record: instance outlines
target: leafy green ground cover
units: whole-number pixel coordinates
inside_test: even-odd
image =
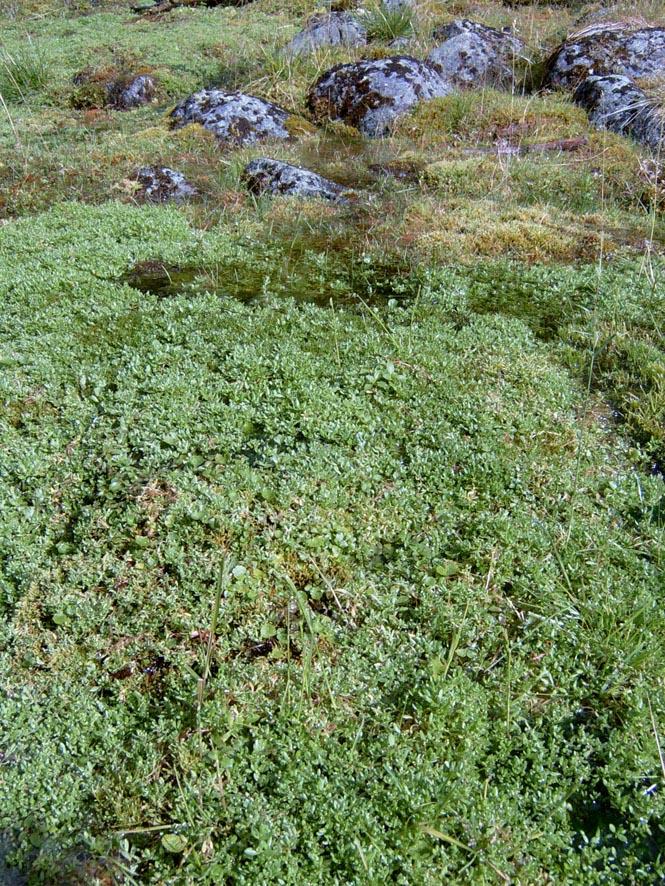
[[[250,199],[239,188],[239,170],[258,150],[223,152],[200,130],[170,133],[163,119],[170,103],[208,80],[251,88],[300,110],[306,85],[329,55],[285,69],[272,50],[293,33],[305,12],[262,2],[239,11],[180,9],[157,21],[133,20],[120,5],[36,3],[1,6],[6,67],[25,88],[10,95],[1,124],[3,198],[0,252],[0,850],[35,883],[654,883],[665,877],[662,737],[665,720],[663,625],[665,386],[662,202],[643,155],[625,141],[591,133],[581,115],[561,96],[452,98],[411,115],[391,139],[368,146],[338,127],[278,148],[281,154],[362,186],[369,194],[347,208]],[[74,70],[113,61],[112,44],[158,70],[162,91],[158,105],[128,114],[89,114],[69,106]],[[200,201],[184,208],[137,207],[127,177],[137,163],[157,161],[184,168],[204,193]],[[576,157],[526,157],[508,168],[498,158],[463,154],[512,125],[530,142],[587,134],[589,150]],[[503,25],[513,15],[540,46],[570,24],[569,9],[461,5],[452,12]],[[185,284],[154,292],[137,289],[141,267],[175,268]],[[372,178],[370,164],[397,162],[418,172],[406,185]],[[53,76],[38,79],[22,49],[43,59]],[[492,186],[478,190],[478,168]]]
[[[494,868],[528,882],[543,874],[589,882],[626,877],[652,882],[659,871],[660,774],[650,709],[662,713],[662,481],[640,472],[640,461],[598,420],[579,421],[585,393],[521,320],[470,310],[469,298],[482,298],[482,281],[418,283],[410,299],[376,310],[308,306],[267,294],[253,305],[202,292],[159,299],[117,282],[128,264],[150,256],[177,263],[222,246],[224,233],[196,233],[176,210],[142,210],[115,204],[97,209],[71,206],[2,228],[3,348],[3,742],[2,821],[35,871],[50,877],[83,849],[145,882],[217,882],[232,875],[240,882],[427,882],[432,877],[495,877]],[[225,563],[231,571],[223,585],[209,680],[200,696],[215,594]],[[639,297],[639,276],[628,267],[618,279]],[[576,274],[560,272],[570,292]]]

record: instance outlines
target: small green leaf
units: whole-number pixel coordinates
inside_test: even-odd
[[[438,576],[445,577],[450,577],[459,573],[461,569],[460,564],[452,560],[442,560],[436,567],[436,572]]]
[[[164,850],[173,854],[178,854],[184,851],[187,846],[187,840],[183,835],[179,834],[167,833],[162,836],[161,843]]]

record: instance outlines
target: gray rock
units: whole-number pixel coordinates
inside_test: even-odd
[[[147,75],[139,75],[124,82],[120,80],[112,85],[109,92],[109,102],[112,107],[121,110],[128,110],[149,103],[155,97],[156,89],[154,79]]]
[[[359,129],[368,136],[381,136],[387,134],[397,118],[420,102],[450,94],[454,89],[436,69],[427,63],[408,56],[399,55],[377,60],[367,60],[335,66],[321,76],[308,93],[308,107],[316,119],[327,119],[340,120]]]
[[[242,177],[251,192],[258,194],[264,194],[295,196],[306,198],[322,198],[334,201],[340,201],[345,188],[309,170],[269,158],[260,158],[251,162],[246,166]]]
[[[466,20],[460,20],[436,29],[433,36],[442,42],[429,53],[428,61],[440,71],[444,77],[452,83],[463,88],[489,86],[497,88],[511,88],[514,81],[514,60],[524,52],[524,43],[510,33]]]
[[[392,12],[405,9],[406,8],[411,9],[415,9],[415,0],[382,0],[382,5],[387,11]]]
[[[136,175],[136,180],[142,186],[137,196],[148,202],[157,203],[166,202],[172,200],[176,202],[182,202],[197,195],[197,191],[186,179],[183,174],[167,167],[144,166],[138,169]]]
[[[221,141],[233,144],[252,144],[267,139],[287,139],[291,136],[285,124],[290,115],[287,111],[269,101],[239,92],[229,93],[219,89],[205,89],[192,95],[178,105],[171,114],[174,128],[179,128],[188,124],[197,123],[214,133]]]
[[[365,29],[355,17],[347,12],[333,12],[325,14],[316,15],[309,19],[304,29],[292,39],[285,48],[285,52],[294,55],[307,53],[323,46],[361,46],[367,44],[367,35]]]
[[[634,78],[665,76],[665,27],[632,28],[624,23],[605,22],[594,25],[570,37],[557,48],[548,61],[545,85],[573,90],[582,80],[591,75],[618,74]]]
[[[574,102],[586,110],[590,120],[595,126],[629,136],[655,150],[665,148],[665,116],[662,109],[649,100],[644,91],[639,88],[627,77],[620,75],[608,75],[606,76],[590,76],[580,83],[574,94]]]

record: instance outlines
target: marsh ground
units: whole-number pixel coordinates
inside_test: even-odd
[[[342,125],[314,129],[292,143],[229,150],[198,126],[171,132],[166,115],[176,101],[205,84],[244,89],[303,113],[305,91],[321,70],[362,51],[326,52],[287,63],[278,51],[314,8],[259,1],[239,9],[180,8],[155,18],[139,17],[119,3],[1,3],[0,216],[1,347],[0,576],[0,826],[17,865],[36,883],[495,883],[653,883],[663,878],[663,574],[665,389],[662,191],[653,158],[618,136],[593,130],[565,95],[481,92],[429,102],[404,119],[390,139],[368,142]],[[424,51],[432,24],[462,16],[516,29],[539,59],[569,31],[598,13],[597,7],[466,2],[421,6],[413,51]],[[260,154],[300,162],[359,191],[348,206],[252,198],[239,182],[244,163]],[[73,74],[86,67],[128,69],[141,65],[156,75],[160,93],[153,105],[131,112],[73,109]],[[202,196],[181,208],[139,205],[132,175],[144,163],[163,163],[186,173]],[[584,136],[581,150],[506,156],[496,146],[536,144]],[[657,7],[621,5],[606,16],[658,16]]]

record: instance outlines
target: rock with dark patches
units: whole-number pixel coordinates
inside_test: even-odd
[[[515,59],[524,53],[524,44],[513,34],[467,20],[460,20],[437,28],[433,36],[441,42],[429,54],[428,61],[439,70],[448,81],[462,88],[476,88],[486,86],[497,88],[510,88],[514,81]]]
[[[321,76],[308,93],[308,108],[317,120],[340,120],[369,136],[382,136],[387,134],[397,118],[420,102],[450,94],[454,88],[437,70],[429,64],[409,56],[399,55],[377,60],[367,60],[335,66]]]
[[[665,75],[665,27],[643,27],[637,28],[626,23],[605,22],[596,24],[573,35],[560,45],[547,62],[545,85],[565,89],[574,89],[582,80],[591,75],[619,74],[632,78],[651,78]]]
[[[574,94],[574,101],[587,111],[590,120],[595,126],[629,136],[654,150],[665,148],[665,115],[662,109],[647,98],[646,94],[627,77],[619,75],[588,76],[577,88]]]
[[[219,89],[205,89],[190,96],[176,107],[171,114],[173,128],[178,128],[195,123],[214,133],[220,141],[238,145],[252,144],[268,139],[288,139],[290,135],[287,124],[290,115],[282,108],[266,100],[239,92],[230,93]]]
[[[260,158],[248,163],[243,173],[243,180],[252,193],[293,196],[304,198],[321,198],[334,201],[343,200],[344,187],[321,176],[313,171],[268,158]]]
[[[183,174],[167,167],[144,166],[138,169],[136,173],[136,180],[141,187],[136,196],[148,202],[157,203],[172,201],[179,203],[196,196],[198,192],[186,179]]]
[[[129,79],[128,82],[116,81],[110,91],[110,105],[119,110],[129,110],[148,103],[155,97],[156,91],[154,79],[147,75],[140,75]]]
[[[333,12],[325,14],[316,15],[309,19],[304,29],[292,39],[285,48],[285,52],[292,55],[304,54],[325,46],[361,46],[367,44],[367,37],[366,30],[354,16],[347,12]]]

